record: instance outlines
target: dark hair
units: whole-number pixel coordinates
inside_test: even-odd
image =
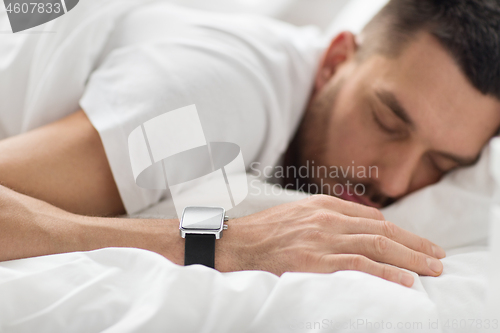
[[[359,54],[360,60],[375,52],[395,57],[419,32],[425,31],[436,37],[443,46],[451,55],[474,86],[485,95],[493,95],[500,100],[500,0],[392,0],[367,24],[362,33],[363,41]]]

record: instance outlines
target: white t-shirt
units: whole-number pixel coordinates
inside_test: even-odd
[[[101,137],[119,191],[128,213],[136,212],[160,200],[165,191],[140,189],[135,183],[128,154],[128,135],[144,122],[168,111],[195,104],[208,142],[231,142],[240,145],[247,169],[251,162],[259,162],[262,167],[275,164],[286,148],[297,127],[309,97],[317,65],[325,44],[319,30],[313,27],[299,28],[266,18],[244,15],[209,13],[175,6],[165,1],[102,1],[87,0],[66,15],[43,26],[57,32],[52,34],[8,36],[26,40],[17,47],[33,54],[24,68],[19,60],[20,54],[10,53],[10,61],[17,64],[16,74],[22,72],[23,78],[15,80],[20,91],[25,90],[22,97],[17,90],[11,106],[0,99],[0,118],[3,137],[23,132],[60,118],[82,107]],[[21,111],[13,117],[7,113],[8,109]],[[43,72],[31,82],[35,70]],[[0,15],[0,26],[5,24],[5,17]],[[0,54],[0,64],[9,58]],[[26,89],[28,85],[36,86],[34,99],[32,88]],[[47,64],[52,56],[59,60]],[[5,83],[0,80],[2,91]],[[0,39],[0,51],[4,48]]]

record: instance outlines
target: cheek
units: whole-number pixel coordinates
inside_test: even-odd
[[[443,175],[437,171],[431,166],[423,159],[418,165],[414,174],[412,178],[412,183],[411,181],[409,192],[413,192],[432,184],[436,183],[441,179]]]
[[[356,166],[368,166],[373,164],[376,160],[378,143],[375,133],[373,133],[373,127],[368,116],[360,106],[354,104],[343,106],[339,103],[330,120],[327,141],[326,157],[325,158],[328,165],[343,166],[347,166],[352,165],[352,160]]]

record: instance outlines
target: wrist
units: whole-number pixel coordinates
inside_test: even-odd
[[[245,225],[241,224],[238,220],[235,219],[228,222],[228,229],[224,231],[223,237],[216,242],[215,251],[215,269],[221,272],[226,272],[239,271],[247,269],[251,269],[244,257],[251,257],[249,251],[252,249],[244,249],[245,243],[239,240],[245,239],[242,235],[245,229]]]

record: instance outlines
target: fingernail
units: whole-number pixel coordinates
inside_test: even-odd
[[[442,263],[438,260],[433,258],[426,258],[426,261],[430,269],[437,274],[440,274],[442,271],[443,267]]]
[[[408,287],[412,287],[414,280],[413,276],[407,273],[400,273],[400,283],[405,286]]]
[[[437,246],[432,246],[433,252],[435,257],[439,259],[446,257],[446,253],[445,252],[441,247]]]

